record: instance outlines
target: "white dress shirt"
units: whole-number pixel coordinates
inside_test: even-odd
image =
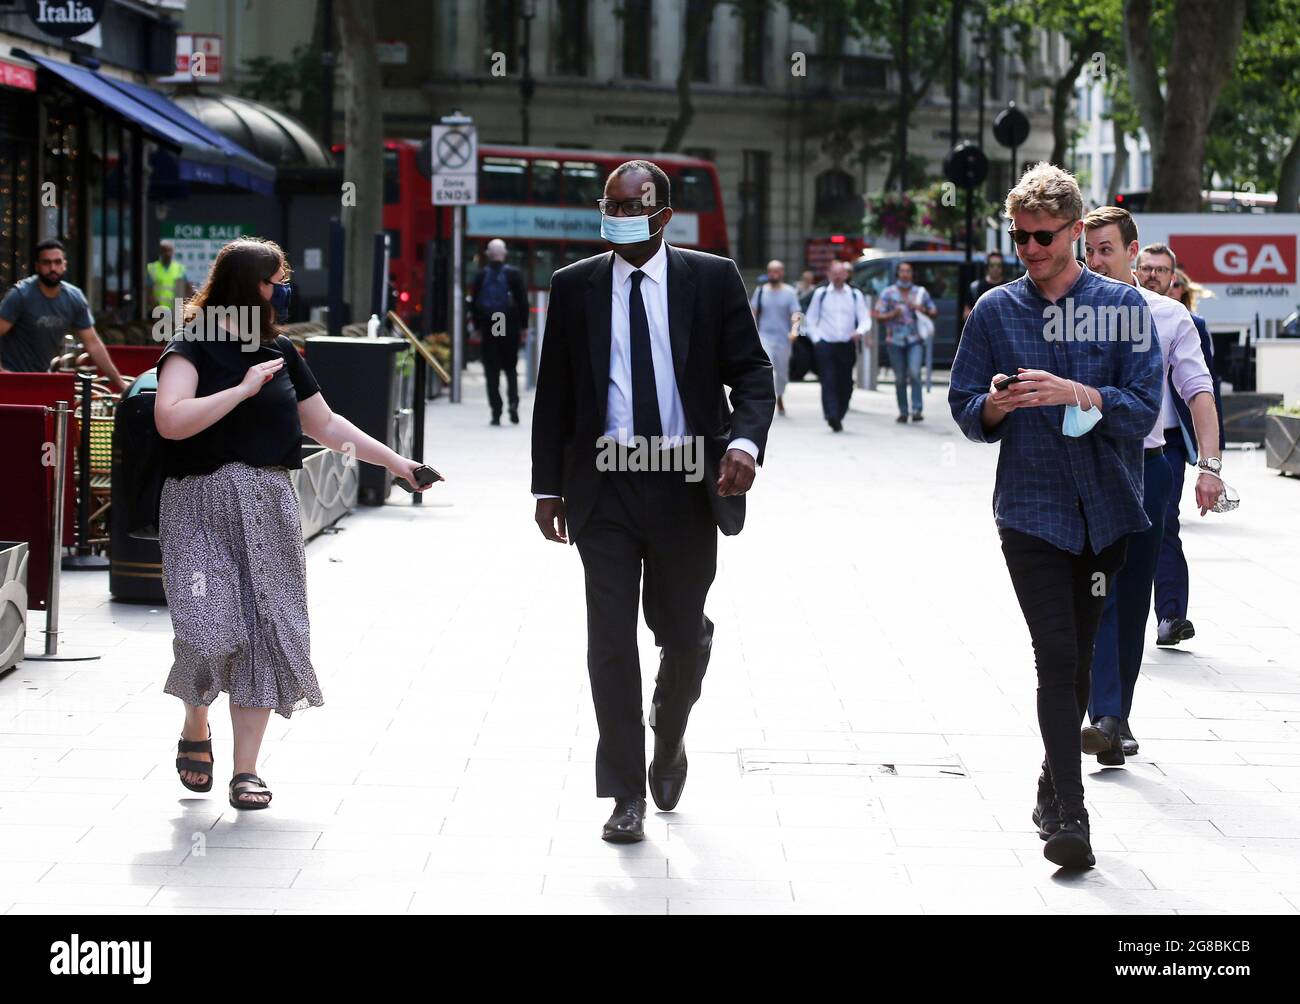
[[[855,334],[863,334],[870,329],[870,312],[860,291],[846,283],[837,289],[832,283],[815,293],[809,307],[807,322],[808,334],[812,341],[841,342],[849,341]]]
[[[690,433],[675,376],[669,331],[667,281],[667,245],[662,242],[656,252],[640,269],[644,274],[640,288],[648,325],[662,432],[667,446],[681,443]],[[610,366],[605,434],[625,446],[634,434],[629,309],[633,272],[638,269],[615,252],[612,265]],[[756,444],[746,438],[737,438],[728,443],[728,449],[740,449],[757,461],[759,451]],[[534,493],[536,498],[553,498],[557,496]]]
[[[1163,375],[1171,376],[1174,388],[1188,405],[1200,393],[1213,393],[1213,379],[1206,365],[1198,333],[1188,311],[1179,301],[1147,289],[1139,284],[1137,288],[1147,302],[1164,362]],[[1173,403],[1168,379],[1163,379],[1161,410],[1154,427],[1145,439],[1144,446],[1148,448],[1163,446],[1165,442],[1164,429],[1179,426],[1179,420]]]

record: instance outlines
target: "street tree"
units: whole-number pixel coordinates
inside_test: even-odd
[[[368,0],[335,0],[338,36],[341,41],[344,76],[344,138],[346,146],[343,171],[342,218],[346,234],[345,296],[351,305],[354,320],[364,320],[370,306],[373,236],[382,230],[383,126],[380,74],[376,42],[374,5]]]

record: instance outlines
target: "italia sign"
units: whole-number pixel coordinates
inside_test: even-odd
[[[26,7],[29,18],[42,32],[54,36],[68,38],[79,36],[93,29],[102,16],[106,0],[37,0],[27,0]]]

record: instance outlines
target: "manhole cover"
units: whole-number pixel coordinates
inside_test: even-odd
[[[833,751],[740,749],[738,753],[742,773],[755,774],[831,776],[848,775],[891,776],[921,778],[963,778],[968,776],[957,754],[891,754]]]

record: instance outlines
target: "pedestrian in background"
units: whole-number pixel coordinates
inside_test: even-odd
[[[149,282],[148,291],[150,316],[156,319],[155,311],[161,307],[169,318],[173,316],[175,301],[186,299],[190,292],[185,266],[174,257],[175,249],[172,241],[164,240],[159,243],[159,258],[147,264],[146,271]],[[170,321],[166,330],[173,330]]]
[[[853,389],[853,368],[855,360],[855,348],[871,325],[871,316],[862,293],[847,282],[850,272],[849,263],[837,261],[828,266],[828,284],[817,289],[813,295],[807,312],[806,327],[813,344],[816,366],[821,386],[821,397],[825,420],[834,432],[841,432]]]
[[[518,424],[517,360],[521,337],[528,324],[528,299],[526,285],[520,269],[506,263],[507,245],[500,238],[489,240],[485,251],[487,262],[472,281],[469,293],[471,312],[479,337],[491,414],[491,425],[500,425],[503,404],[500,392],[500,377],[503,372],[506,379],[510,422]]]
[[[1082,778],[1079,731],[1088,703],[1093,644],[1106,595],[1124,559],[1127,535],[1150,526],[1142,508],[1142,442],[1158,416],[1163,372],[1158,351],[1136,351],[1126,338],[1077,338],[1064,326],[1095,315],[1138,316],[1149,325],[1151,312],[1137,290],[1092,273],[1074,258],[1073,247],[1083,229],[1082,197],[1075,178],[1057,166],[1041,163],[1030,167],[1006,197],[1005,214],[1026,274],[983,295],[967,320],[952,369],[948,404],[963,433],[976,443],[1001,443],[992,504],[1007,567],[1031,637],[1038,680],[1037,715],[1046,753],[1032,817],[1044,842],[1044,856],[1059,866],[1076,868],[1094,865]],[[1049,316],[1055,319],[1057,335],[1045,338]]]
[[[797,291],[784,282],[785,268],[780,260],[771,260],[767,267],[767,281],[758,287],[750,301],[763,347],[772,363],[778,413],[784,415],[783,394],[789,378],[792,343],[797,336],[798,324],[802,316]]]
[[[1190,414],[1178,398],[1173,398],[1174,412],[1162,411],[1164,430],[1165,454],[1172,476],[1172,484],[1155,575],[1155,607],[1157,615],[1157,646],[1172,647],[1195,636],[1194,624],[1187,618],[1189,602],[1189,571],[1181,540],[1179,514],[1186,467],[1198,465],[1199,459],[1195,437],[1188,437],[1187,430],[1192,427]],[[1197,292],[1203,288],[1189,281],[1179,267],[1173,250],[1164,244],[1151,244],[1142,249],[1137,277],[1146,288],[1177,300],[1188,310],[1198,335],[1203,358],[1212,376],[1220,449],[1226,444],[1220,381],[1215,369],[1213,344],[1205,319],[1194,311]],[[1138,752],[1135,740],[1130,751],[1126,742],[1127,755]]]
[[[417,462],[401,457],[329,409],[308,366],[290,340],[279,333],[273,316],[287,304],[289,268],[281,249],[272,242],[243,237],[221,248],[205,283],[185,309],[185,328],[168,343],[159,362],[154,420],[164,444],[164,474],[158,523],[164,588],[174,631],[174,662],[163,690],[185,702],[185,719],[175,765],[183,785],[191,791],[210,792],[215,771],[208,708],[221,692],[228,693],[233,732],[233,772],[227,799],[237,809],[265,809],[273,796],[257,772],[258,756],[271,710],[288,719],[294,712],[324,703],[311,660],[300,507],[288,470],[301,468],[303,433],[327,447],[383,467],[416,487]],[[232,315],[252,320],[248,329],[229,330]]]
[[[118,371],[94,327],[94,320],[82,289],[64,280],[68,264],[64,245],[55,238],[37,243],[35,258],[35,273],[14,284],[0,301],[0,371],[45,373],[50,371],[52,362],[64,353],[65,336],[74,330],[87,353],[115,390],[125,390],[127,383]]]
[[[910,262],[901,262],[897,267],[895,283],[882,290],[871,315],[882,323],[885,331],[885,342],[894,374],[899,415],[896,421],[903,424],[908,421],[908,387],[911,386],[911,419],[915,422],[923,421],[923,400],[922,365],[924,357],[925,337],[921,329],[923,318],[930,320],[929,330],[933,331],[933,319],[938,312],[927,289],[913,285],[913,268]]]
[[[969,287],[969,299],[964,309],[963,320],[969,316],[974,304],[983,294],[1005,282],[1004,256],[997,249],[992,249],[986,254],[985,271],[983,277],[972,282]]]

